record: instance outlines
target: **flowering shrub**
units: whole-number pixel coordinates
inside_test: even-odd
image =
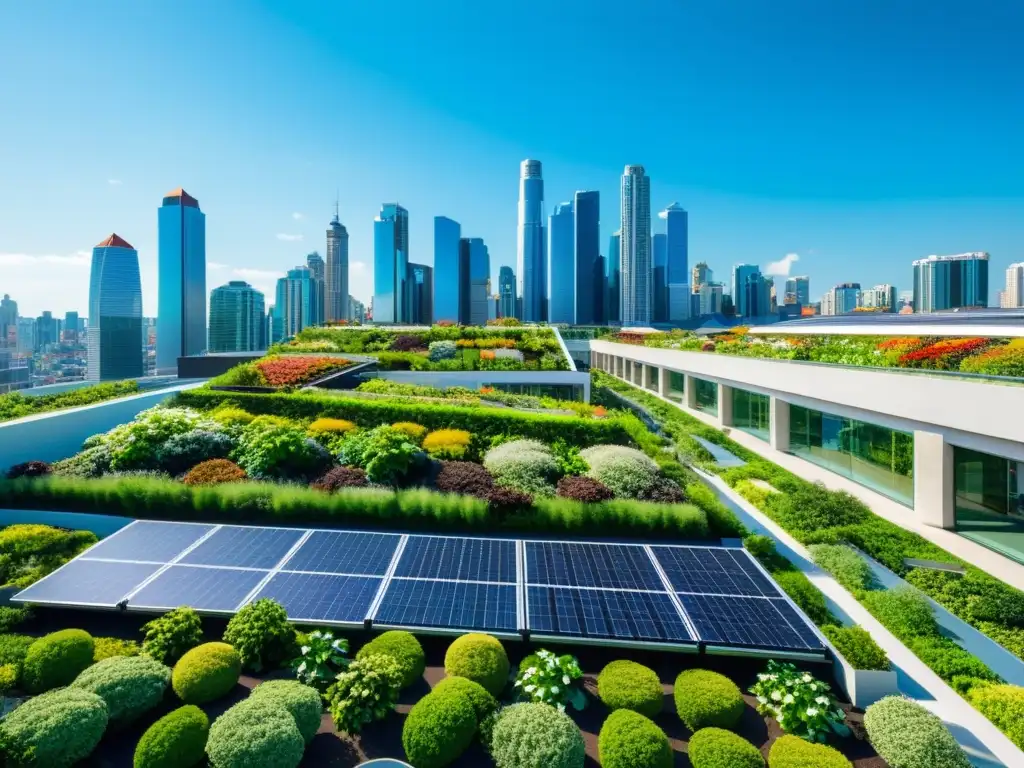
[[[343,638],[335,638],[331,632],[317,630],[308,634],[300,648],[300,655],[290,663],[299,681],[305,684],[324,691],[338,673],[348,665],[348,641]]]
[[[550,496],[554,494],[552,482],[559,474],[558,464],[549,448],[536,440],[514,440],[500,444],[488,451],[484,458],[484,466],[495,478],[497,484],[532,495]]]
[[[256,362],[256,368],[271,387],[293,387],[300,386],[349,365],[350,361],[337,357],[271,356]]]
[[[225,459],[213,459],[201,463],[195,466],[182,477],[182,482],[188,485],[211,485],[241,481],[246,479],[246,472],[232,461]]]
[[[353,422],[344,419],[324,418],[318,418],[311,423],[307,429],[307,435],[332,451],[336,450],[339,442],[344,436],[358,428]]]
[[[494,486],[492,477],[485,468],[475,463],[462,461],[442,461],[440,469],[435,480],[435,486],[439,491],[469,495],[486,498]]]
[[[368,483],[366,473],[362,468],[342,466],[332,468],[311,485],[315,489],[327,492],[333,492],[346,487],[365,487]]]
[[[354,660],[343,673],[338,674],[336,682],[329,687],[325,695],[329,711],[338,730],[350,734],[358,734],[364,725],[383,718],[392,711],[397,701],[402,681],[402,672],[397,661],[387,654],[373,654]]]
[[[964,359],[960,366],[961,371],[981,374],[1007,376],[1024,377],[1024,339],[1017,339],[1007,344],[989,349],[980,354]]]
[[[495,360],[497,357],[496,352],[492,350],[485,349],[480,351],[480,360]]]
[[[588,476],[599,481],[609,488],[619,497],[637,499],[653,488],[658,478],[658,465],[641,451],[623,446],[611,445],[601,445],[589,448],[581,452],[581,457],[589,464]]]
[[[907,352],[898,359],[900,365],[911,367],[930,368],[942,370],[954,370],[958,369],[962,360],[967,357],[987,349],[991,344],[990,339],[976,338],[965,338],[963,339],[944,339],[919,349]]]
[[[520,670],[514,684],[519,695],[525,700],[548,704],[564,712],[568,703],[578,710],[585,708],[587,701],[586,696],[581,687],[582,672],[576,658],[570,655],[557,656],[548,650],[541,650],[529,658],[535,660],[532,665]]]
[[[458,349],[455,341],[436,341],[430,343],[428,349],[428,357],[431,362],[436,362],[453,359],[456,357]]]
[[[423,447],[431,457],[439,459],[449,459],[456,460],[465,457],[470,447],[472,436],[468,431],[452,429],[445,429],[432,431],[423,438]]]
[[[773,715],[784,730],[812,742],[823,742],[830,732],[845,734],[849,731],[843,723],[845,715],[836,703],[828,685],[816,679],[808,673],[798,671],[792,664],[769,661],[766,672],[758,675],[758,681],[749,690],[758,700],[760,713]]]
[[[213,420],[189,408],[166,408],[158,406],[139,413],[132,422],[117,426],[99,440],[110,450],[110,469],[117,471],[139,469],[155,469],[158,465],[159,453],[165,443],[175,436],[198,430],[217,432],[220,428]]]
[[[602,483],[589,477],[567,476],[559,480],[557,486],[557,495],[563,497],[587,503],[595,503],[612,499],[615,495],[609,488]]]
[[[20,463],[10,467],[6,474],[7,479],[16,479],[22,477],[38,477],[50,474],[51,470],[50,466],[46,462],[40,461],[30,461],[28,462]]]

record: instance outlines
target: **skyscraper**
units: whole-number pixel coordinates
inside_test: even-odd
[[[724,284],[716,282],[704,282],[700,284],[699,297],[699,314],[703,316],[722,312],[724,291]]]
[[[244,281],[231,281],[212,290],[210,298],[209,352],[238,352],[262,350],[267,348],[267,325],[265,311],[265,296]]]
[[[621,228],[620,249],[621,317],[623,326],[648,326],[652,323],[653,303],[650,203],[650,179],[645,174],[643,165],[627,165],[621,179]]]
[[[613,325],[621,324],[621,230],[617,230],[610,238],[608,255],[605,261],[606,275],[605,285],[606,289],[606,306],[605,321]]]
[[[307,255],[307,266],[311,272],[316,285],[317,297],[317,314],[313,321],[312,325],[323,325],[325,318],[326,285],[325,280],[325,264],[324,260],[317,251],[314,251]]]
[[[410,263],[408,283],[411,291],[411,311],[410,322],[421,325],[431,325],[433,315],[433,269],[429,266],[420,264]]]
[[[774,282],[771,278],[764,276],[759,272],[748,275],[739,295],[743,298],[744,310],[742,317],[761,317],[771,314],[771,297],[774,286]]]
[[[573,204],[575,227],[574,235],[575,263],[575,325],[589,325],[601,323],[604,312],[605,281],[603,260],[600,251],[600,196],[598,191],[576,191]]]
[[[1004,308],[1024,308],[1024,262],[1010,264],[1006,272],[1005,290],[1001,294],[1000,306]]]
[[[747,295],[745,286],[750,278],[754,276],[760,276],[760,270],[756,265],[748,264],[738,264],[733,267],[731,293],[737,316],[743,317],[750,316],[746,302]]]
[[[652,236],[653,288],[653,303],[652,320],[656,323],[665,323],[669,322],[668,301],[667,266],[668,256],[667,235],[663,233],[657,233]]]
[[[93,248],[90,277],[87,379],[93,381],[128,379],[144,375],[143,352],[141,283],[137,251],[124,239],[114,233]]]
[[[984,307],[988,306],[989,283],[988,278],[989,254],[982,251],[948,256],[931,256],[913,262],[914,286],[914,312],[931,312],[957,308]]]
[[[515,317],[516,305],[516,291],[515,276],[511,267],[507,266],[502,266],[499,270],[499,306],[498,311],[500,317]]]
[[[65,313],[64,326],[62,337],[62,341],[71,344],[77,344],[79,340],[79,331],[78,333],[79,319],[78,312],[74,311],[69,311]]]
[[[861,292],[861,297],[860,306],[867,308],[883,312],[894,313],[899,310],[896,286],[888,284],[879,284],[870,289],[866,289]]]
[[[374,222],[374,278],[373,321],[379,323],[399,323],[408,322],[411,311],[411,295],[407,287],[409,250],[408,227],[408,211],[397,203],[383,204],[380,213]]]
[[[17,302],[11,299],[9,294],[5,294],[0,302],[0,347],[13,346],[16,344],[17,336],[17,329],[18,309]]]
[[[350,313],[348,304],[349,290],[349,237],[346,229],[339,221],[338,207],[336,202],[336,209],[326,234],[326,258],[324,274],[324,284],[325,300],[324,317],[327,322],[338,322],[350,319]]]
[[[575,226],[573,202],[564,202],[556,205],[548,221],[549,287],[550,292],[548,320],[553,323],[573,324],[575,320],[576,295],[575,246],[574,242]]]
[[[43,311],[41,315],[36,318],[34,347],[35,351],[47,351],[48,348],[58,343],[60,335],[59,330],[59,320],[52,315],[52,311]]]
[[[285,276],[277,280],[274,310],[273,333],[275,341],[297,335],[302,329],[315,325],[314,321],[319,312],[317,302],[319,297],[316,282],[310,269],[304,266],[298,266],[288,271]]]
[[[666,271],[667,321],[673,323],[682,323],[691,317],[691,304],[690,300],[691,288],[689,284],[690,273],[688,259],[688,213],[677,203],[671,203],[658,217],[666,221]]]
[[[517,260],[516,275],[519,283],[518,292],[521,302],[522,320],[529,322],[545,321],[545,309],[547,294],[547,264],[544,225],[544,193],[541,162],[529,159],[521,162],[518,213],[517,248]]]
[[[713,272],[709,267],[707,263],[702,261],[695,265],[692,271],[691,292],[698,293],[702,284],[711,283],[713,280]]]
[[[795,276],[786,279],[784,302],[786,304],[799,304],[806,307],[810,305],[809,288],[809,276]]]
[[[861,292],[861,287],[859,283],[843,283],[835,286],[822,296],[821,309],[821,315],[842,315],[854,312],[860,304]]]
[[[468,322],[472,325],[485,326],[489,316],[488,307],[490,296],[490,264],[488,248],[481,238],[467,238],[469,257],[468,261],[469,271],[469,315]]]
[[[434,271],[433,322],[445,321],[460,322],[461,293],[462,289],[461,251],[460,246],[461,228],[458,222],[443,216],[434,216]]]
[[[165,196],[158,212],[158,296],[156,368],[158,374],[176,374],[178,357],[201,354],[206,348],[207,338],[205,216],[199,207],[198,201],[179,187]]]

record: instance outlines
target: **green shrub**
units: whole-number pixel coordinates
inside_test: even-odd
[[[319,729],[323,710],[323,704],[320,693],[315,689],[294,680],[272,680],[261,683],[253,689],[250,698],[256,700],[263,700],[283,707],[291,714],[305,743],[309,744]]]
[[[477,714],[470,697],[458,694],[441,694],[431,693],[424,697],[413,706],[403,726],[402,741],[406,756],[416,768],[439,768],[448,765],[460,756],[472,742],[478,726]]]
[[[917,703],[899,696],[889,696],[867,707],[864,718],[864,724],[869,740],[881,757],[893,768],[970,768],[970,763],[961,747],[939,718]]]
[[[625,709],[632,710],[648,717],[654,717],[663,710],[664,696],[660,680],[655,672],[647,667],[629,660],[616,660],[606,665],[598,677],[598,695],[606,706],[611,710]]]
[[[102,698],[91,692],[70,688],[60,688],[30,699],[14,710],[0,722],[0,731],[8,741],[14,754],[32,754],[34,759],[25,761],[22,765],[36,765],[48,768],[65,768],[87,757],[96,747],[104,734],[108,721],[106,706]],[[13,764],[20,765],[16,759]]]
[[[195,609],[184,606],[172,610],[144,625],[142,629],[144,634],[142,650],[145,654],[163,663],[173,665],[188,651],[202,643],[203,637],[201,619]]]
[[[852,764],[838,751],[825,745],[808,742],[798,737],[789,735],[784,735],[774,742],[769,753],[768,764],[770,768],[852,768]]]
[[[445,670],[447,675],[462,677],[478,683],[494,696],[500,694],[505,687],[508,680],[510,665],[505,650],[499,640],[489,635],[477,633],[470,633],[457,638],[449,647],[445,656]]]
[[[240,655],[243,667],[257,672],[276,669],[296,655],[295,630],[289,622],[285,609],[273,600],[264,598],[251,603],[240,610],[229,622],[224,635],[224,641],[235,647]]]
[[[31,609],[25,607],[21,608],[8,606],[0,606],[0,633],[8,633],[32,617]]]
[[[741,737],[729,731],[713,727],[709,727],[696,731],[688,742],[688,755],[693,768],[764,768],[765,764],[763,757],[756,747]]]
[[[96,536],[89,531],[68,531],[44,525],[28,524],[6,526],[0,532],[0,584],[22,588],[26,587],[48,574],[96,542]],[[25,618],[25,613],[7,613],[6,618],[10,625]],[[32,482],[31,477],[13,482]],[[5,506],[13,507],[5,498]],[[4,498],[4,493],[0,488],[0,498]],[[10,609],[17,612],[22,609]]]
[[[602,483],[622,498],[637,499],[650,491],[656,484],[659,472],[658,465],[650,458],[640,451],[622,446],[612,445],[603,445],[589,448],[581,452],[581,457],[589,465],[588,476]]]
[[[302,760],[305,744],[292,715],[280,705],[263,700],[249,698],[236,704],[215,720],[210,729],[206,747],[210,768],[251,768],[256,765],[265,768],[296,768]]]
[[[158,406],[141,412],[129,423],[120,425],[109,431],[101,440],[110,451],[111,461],[110,468],[115,471],[150,469],[158,469],[160,452],[164,445],[175,436],[199,430],[215,432],[220,430],[217,423],[193,409]]]
[[[491,731],[490,751],[498,768],[582,768],[585,760],[585,745],[579,729],[569,717],[553,707],[540,703],[520,703],[504,708],[498,712]]]
[[[422,678],[426,665],[424,651],[419,641],[410,632],[399,630],[385,632],[365,644],[356,655],[357,660],[371,655],[382,654],[389,656],[395,660],[402,674],[401,687],[406,688]]]
[[[708,670],[692,669],[681,672],[675,681],[673,694],[678,715],[685,725],[693,732],[707,727],[726,728],[736,727],[742,717],[745,707],[741,692],[734,682],[721,674]]]
[[[553,496],[555,492],[554,481],[559,473],[559,466],[549,447],[535,440],[521,439],[503,443],[491,449],[485,454],[483,462],[485,468],[494,476],[496,484],[536,496]]]
[[[932,610],[926,597],[919,591],[911,587],[902,587],[894,589],[868,592],[864,598],[864,603],[870,612],[888,629],[901,640],[920,635],[938,635],[938,629]]]
[[[20,669],[18,665],[14,664],[4,664],[0,666],[0,695],[6,696],[17,687],[20,674]]]
[[[0,636],[0,664],[6,665],[11,664],[21,667],[24,661],[30,646],[36,641],[35,637],[17,634],[5,634]]]
[[[217,699],[228,694],[237,684],[241,671],[242,663],[238,651],[228,643],[212,642],[200,645],[185,653],[173,669],[172,684],[174,691],[183,702],[193,704],[203,704]]]
[[[629,710],[620,710],[612,713],[605,721],[600,731],[598,740],[599,758],[602,768],[671,768],[674,762],[672,749],[663,730],[645,716]]]
[[[1024,749],[1024,688],[1014,685],[1003,684],[981,686],[971,690],[968,697],[970,702],[987,718],[1009,737],[1019,748]]]
[[[22,678],[26,690],[31,693],[41,693],[59,687],[68,685],[84,670],[93,663],[94,644],[92,638],[87,632],[77,629],[68,629],[52,633],[37,640],[29,647],[23,663]]]
[[[397,700],[402,680],[402,671],[398,663],[392,656],[380,653],[362,656],[351,663],[345,671],[339,673],[334,684],[329,687],[325,695],[330,713],[338,730],[350,734],[358,734],[364,725],[383,718],[392,711]]]
[[[958,645],[952,640],[940,635],[935,636],[913,636],[904,638],[904,643],[914,654],[944,680],[952,684],[957,677],[969,677],[975,680],[997,681],[999,677],[979,659]]]
[[[56,462],[52,465],[51,470],[53,475],[64,477],[85,478],[94,478],[99,477],[110,470],[111,460],[111,449],[105,445],[96,445],[85,449],[75,455]]]
[[[126,723],[134,720],[161,702],[171,679],[171,669],[147,656],[115,656],[99,662],[86,669],[71,683],[71,687],[88,691],[99,695],[106,704],[108,717],[111,723]]]
[[[886,670],[890,668],[889,661],[885,653],[866,630],[859,626],[841,627],[833,625],[826,625],[821,629],[830,642],[851,665],[855,670]]]
[[[114,657],[131,657],[138,656],[141,651],[139,644],[132,640],[128,640],[110,637],[98,637],[94,639],[94,650],[93,661],[97,662]]]
[[[29,396],[16,391],[0,395],[0,422],[34,414],[81,406],[134,394],[139,391],[138,382],[131,380],[91,385],[68,391],[51,394]]]
[[[179,475],[203,462],[218,459],[226,459],[232,451],[233,441],[227,434],[217,431],[198,429],[186,433],[175,435],[168,440],[158,449],[156,461],[160,469],[172,475]]]
[[[138,743],[134,755],[134,768],[191,768],[199,764],[204,758],[209,729],[209,722],[206,714],[195,705],[186,705],[171,712],[158,720],[145,731]]]
[[[329,453],[314,440],[305,436],[305,432],[298,427],[279,425],[256,419],[242,430],[234,455],[239,466],[251,477],[259,479],[279,479],[290,480],[301,479],[307,482],[324,473],[333,462]]]
[[[815,544],[808,548],[815,563],[823,569],[829,572],[842,586],[853,592],[872,588],[876,582],[870,566],[861,556],[847,546],[839,545]]]

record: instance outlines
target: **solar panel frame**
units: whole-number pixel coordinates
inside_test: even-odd
[[[407,605],[396,607],[407,614],[411,610],[420,611],[419,620],[402,621],[394,617],[378,619],[382,612],[388,609],[389,599],[403,600],[425,590],[439,590],[449,598],[444,604],[451,606],[450,617],[464,604],[456,599],[460,593],[486,594],[492,595],[502,604],[511,596],[513,603],[510,611],[498,607],[490,610],[486,604],[480,609],[478,600],[469,609],[492,613],[494,617],[509,615],[513,618],[513,623],[518,625],[519,588],[517,584],[507,583],[406,578],[393,578],[387,584],[376,608],[372,623],[374,627],[384,629],[404,629],[426,634],[459,635],[469,632],[485,632],[497,637],[520,638],[519,626],[500,626],[496,623],[470,622],[457,623],[452,621],[432,624],[425,620],[431,608]],[[466,609],[462,608],[459,615],[465,615]]]
[[[200,539],[218,527],[216,524],[189,522],[174,522],[134,520],[132,522],[98,542],[79,555],[77,559],[165,564],[192,546]],[[179,545],[174,545],[178,548],[167,550],[168,554],[163,557],[145,557],[133,552],[134,556],[118,556],[116,547],[142,530],[155,529],[180,529],[191,528],[197,530],[197,534]],[[111,554],[108,550],[114,550],[115,554]]]
[[[21,590],[10,598],[11,602],[29,604],[92,608],[116,608],[136,587],[140,583],[149,579],[162,568],[159,564],[109,560],[84,560],[75,558],[36,582]],[[65,600],[53,598],[44,600],[32,599],[32,595],[56,584],[71,574],[80,588],[83,584],[83,577],[74,574],[81,569],[82,563],[91,566],[94,574],[98,572],[136,569],[136,574],[124,584],[118,587],[117,597],[104,600],[83,599],[79,600]]]
[[[262,583],[266,577],[266,571],[256,569],[225,567],[177,563],[163,569],[144,584],[134,590],[126,608],[130,612],[150,613],[173,610],[178,607],[187,605],[202,614],[221,616],[232,616],[239,608],[239,601],[249,595],[256,585]],[[180,590],[175,598],[159,601],[146,597],[147,593],[158,592],[162,588],[166,590]],[[230,585],[223,581],[229,574],[246,579],[241,590],[229,589]],[[217,604],[206,595],[222,596],[226,592],[234,597]],[[220,579],[212,585],[214,589],[209,589],[209,581]]]
[[[374,575],[342,575],[330,573],[279,570],[263,583],[259,591],[252,596],[252,602],[266,597],[274,599],[286,608],[290,620],[294,622],[357,628],[365,627],[366,615],[384,584],[384,577]],[[354,613],[359,618],[343,619],[322,615],[312,615],[313,611],[306,612],[306,608],[290,607],[287,597],[281,594],[276,588],[287,583],[289,588],[294,589],[318,580],[325,586],[329,583],[343,587],[353,586],[360,591],[352,602],[363,606],[361,610]],[[313,602],[317,592],[308,592],[308,598],[301,603]],[[373,590],[367,599],[365,593],[366,589]],[[345,601],[333,601],[332,606]],[[344,582],[338,585],[339,579]]]

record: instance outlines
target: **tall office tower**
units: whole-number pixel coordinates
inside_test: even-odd
[[[470,285],[470,238],[460,238],[459,249],[458,305],[459,309],[458,322],[463,325],[472,325],[470,298],[471,294]]]
[[[498,281],[499,293],[498,317],[509,318],[515,317],[516,305],[516,292],[515,276],[511,267],[507,266],[501,266],[499,270],[499,277]]]
[[[325,320],[326,283],[325,280],[325,261],[316,250],[307,255],[307,266],[310,270],[313,276],[318,294],[317,301],[318,313],[313,325],[323,325]]]
[[[522,320],[529,322],[546,321],[547,275],[547,263],[544,224],[544,194],[541,161],[528,159],[521,162],[518,211],[517,250],[516,274],[518,281],[518,294],[521,304]]]
[[[433,289],[434,280],[432,267],[420,264],[409,263],[409,272],[408,283],[411,293],[411,314],[409,321],[418,325],[431,325],[433,314]]]
[[[591,325],[601,323],[604,312],[604,266],[600,251],[600,195],[598,191],[576,191],[573,204],[575,224],[574,235],[575,263],[575,325]]]
[[[411,295],[407,285],[409,248],[408,229],[408,211],[397,203],[383,204],[380,213],[374,222],[374,279],[373,320],[378,323],[408,323],[411,307]]]
[[[468,322],[472,325],[485,326],[488,319],[488,303],[490,295],[490,262],[488,249],[482,238],[469,238],[464,240],[468,247],[468,270],[469,276],[468,287],[469,311]]]
[[[313,321],[319,311],[317,304],[318,295],[316,282],[309,267],[299,266],[288,271],[285,276],[277,280],[274,310],[273,328],[274,342],[297,335],[304,328],[314,325]]]
[[[17,320],[16,343],[16,351],[21,354],[26,354],[30,355],[34,352],[35,336],[35,328],[36,322],[34,318],[19,317]]]
[[[93,249],[90,275],[88,349],[86,378],[91,381],[130,379],[144,375],[143,356],[142,307],[141,283],[137,250],[116,234],[112,234]]]
[[[771,314],[771,296],[774,286],[774,280],[758,272],[748,276],[740,294],[743,301],[744,311],[743,317],[763,317]]]
[[[897,290],[895,286],[888,284],[879,284],[870,289],[866,289],[861,292],[861,301],[860,305],[866,309],[889,313],[894,313],[898,311],[898,307]]]
[[[666,278],[668,298],[668,321],[672,323],[683,323],[691,317],[691,305],[690,296],[692,292],[689,283],[690,275],[688,259],[688,213],[679,204],[674,202],[658,215],[666,222],[667,248]]]
[[[700,285],[699,296],[699,315],[704,316],[722,312],[724,292],[724,284],[717,282],[705,282]]]
[[[621,295],[620,307],[622,324],[626,326],[648,326],[652,323],[653,299],[651,244],[650,196],[650,179],[645,174],[643,165],[627,165],[621,179],[620,291]]]
[[[669,318],[668,301],[667,266],[668,254],[666,234],[659,233],[652,236],[653,287],[653,300],[652,321],[656,323],[667,323]]]
[[[550,323],[574,324],[576,303],[575,234],[574,208],[572,202],[565,202],[555,205],[554,210],[548,220],[549,287],[550,293],[548,319]]]
[[[747,295],[746,286],[751,277],[761,277],[760,269],[755,265],[747,264],[740,264],[733,267],[732,277],[731,294],[734,303],[736,316],[743,317],[751,316],[746,303]]]
[[[62,341],[69,344],[77,344],[79,339],[79,331],[78,333],[79,319],[78,312],[70,311],[65,313],[64,326],[62,336]]]
[[[53,316],[51,311],[43,311],[41,315],[36,318],[35,327],[34,349],[36,352],[45,351],[50,347],[59,341],[59,320]]]
[[[461,228],[458,222],[443,216],[434,216],[434,273],[433,322],[447,321],[460,322],[461,294]]]
[[[702,261],[695,265],[692,270],[691,289],[691,293],[699,293],[701,285],[713,282],[713,270],[709,267],[707,263]]]
[[[914,286],[914,312],[931,312],[957,308],[975,308],[988,306],[989,283],[988,278],[989,254],[983,251],[947,256],[931,256],[913,262]]]
[[[605,262],[606,273],[605,286],[606,308],[605,321],[612,325],[621,324],[621,230],[617,230],[610,238],[609,253]]]
[[[861,292],[861,287],[859,283],[843,283],[836,286],[822,296],[821,309],[821,315],[841,315],[853,313],[860,304]]]
[[[1000,306],[1004,308],[1024,308],[1024,262],[1011,264],[1006,271],[1006,278],[1005,289],[1001,294]]]
[[[498,319],[499,315],[500,295],[498,294],[488,295],[487,307],[488,309],[488,319],[489,321]]]
[[[5,347],[15,346],[17,341],[17,329],[18,311],[17,302],[11,299],[9,294],[5,294],[0,302],[0,348]]]
[[[209,339],[209,352],[237,352],[262,350],[267,348],[267,327],[265,311],[265,296],[244,281],[231,281],[212,290],[210,298]]]
[[[350,315],[349,320],[352,322],[357,322],[361,324],[366,322],[366,308],[364,304],[350,295],[349,299]]]
[[[349,238],[346,228],[339,222],[338,203],[326,234],[326,258],[324,274],[325,292],[325,307],[324,314],[326,322],[338,322],[348,320],[350,316],[348,303],[349,291]]]
[[[205,215],[200,209],[198,201],[179,187],[165,196],[158,211],[158,297],[156,367],[158,374],[176,374],[178,357],[201,354],[206,348],[207,338]]]
[[[784,302],[786,304],[799,304],[802,306],[809,306],[810,302],[809,291],[809,276],[795,276],[786,279]]]

